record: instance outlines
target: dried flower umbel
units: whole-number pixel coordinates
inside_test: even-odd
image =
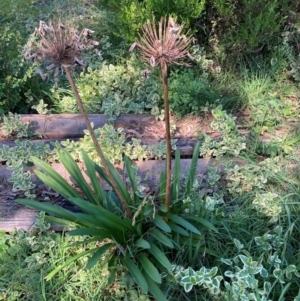
[[[170,16],[168,19],[162,17],[157,28],[154,18],[152,22],[148,21],[142,28],[142,34],[140,34],[140,41],[131,45],[130,52],[136,48],[140,49],[141,59],[152,67],[160,65],[162,74],[164,97],[164,106],[166,130],[167,158],[166,191],[165,200],[166,206],[169,210],[171,182],[171,139],[169,115],[168,90],[168,65],[172,64],[189,66],[189,64],[184,61],[187,57],[192,58],[188,51],[190,47],[193,38],[189,35],[183,35],[182,32],[184,24],[180,25],[176,24],[176,20]]]
[[[49,73],[54,70],[54,78],[57,84],[59,78],[58,76],[60,70],[65,72],[73,92],[76,98],[79,108],[91,137],[96,150],[101,160],[105,172],[108,176],[111,183],[122,204],[127,216],[130,217],[132,216],[131,212],[124,198],[118,188],[107,164],[101,148],[96,138],[85,110],[81,99],[71,73],[71,68],[75,65],[84,65],[84,61],[80,58],[81,52],[92,49],[100,43],[90,39],[93,32],[94,31],[84,28],[79,35],[75,29],[67,27],[60,23],[53,24],[51,21],[48,25],[44,22],[40,20],[39,28],[35,30],[30,40],[24,48],[24,57],[28,60],[43,62],[46,66],[46,73],[39,69],[36,71],[45,79],[49,77]]]
[[[79,33],[75,29],[66,27],[62,23],[52,24],[52,21],[47,25],[44,21],[40,21],[39,28],[36,29],[28,43],[24,48],[24,55],[25,59],[35,61],[47,63],[44,72],[40,68],[35,72],[45,79],[49,78],[50,72],[54,70],[54,79],[56,83],[58,82],[59,70],[63,71],[63,67],[72,67],[77,65],[82,66],[84,65],[84,61],[79,57],[83,51],[92,50],[95,46],[99,45],[99,42],[92,40],[91,36],[94,32],[86,28]]]

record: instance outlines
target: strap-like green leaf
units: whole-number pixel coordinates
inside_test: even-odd
[[[167,301],[167,299],[163,292],[162,292],[158,286],[152,279],[144,270],[143,273],[143,274],[147,282],[149,290],[153,297],[158,301]]]
[[[70,221],[83,226],[91,226],[91,224],[79,218],[72,212],[59,206],[47,203],[42,203],[34,200],[26,199],[17,199],[16,202],[31,208],[46,212],[46,213],[50,214],[67,221]]]
[[[141,288],[144,293],[147,293],[148,289],[148,286],[146,281],[143,275],[136,264],[127,256],[125,256],[122,260],[124,265],[127,267],[133,279]]]
[[[126,171],[130,181],[131,185],[132,188],[134,192],[138,190],[138,187],[135,175],[135,171],[131,164],[132,164],[128,157],[126,155],[124,158],[125,168],[126,166]],[[134,193],[135,202],[136,204],[139,200],[139,197]]]
[[[40,168],[42,169],[42,170],[45,174],[42,173],[36,170],[35,169],[35,174],[47,185],[49,186],[64,197],[65,198],[67,198],[71,196],[75,197],[79,197],[79,195],[75,189],[59,174],[50,166],[39,159],[35,157],[31,157],[32,162]],[[48,179],[49,179],[47,183],[43,180]],[[61,191],[56,190],[57,186],[60,190]]]
[[[153,221],[155,225],[164,231],[168,233],[171,233],[171,228],[169,226],[159,214],[156,214],[154,219]]]
[[[175,223],[192,232],[199,235],[201,234],[199,230],[194,226],[190,223],[181,217],[177,215],[173,214],[169,214],[168,217],[171,220]]]
[[[63,179],[58,181],[50,175],[45,174],[37,170],[34,171],[38,178],[44,183],[66,199],[72,196],[73,197],[80,197],[80,196],[75,189],[71,186]]]
[[[199,156],[200,146],[200,142],[198,141],[194,149],[192,160],[189,170],[188,179],[186,186],[185,192],[184,194],[184,198],[190,195],[194,182],[197,166]]]
[[[86,181],[82,174],[82,172],[75,161],[67,151],[65,151],[61,153],[59,157],[61,162],[69,173],[72,178],[78,186],[85,194],[90,202],[95,203],[97,204],[97,200],[94,193],[87,182]]]
[[[106,252],[114,246],[114,244],[110,243],[108,243],[104,245],[98,248],[98,249],[88,261],[86,265],[86,269],[90,269],[96,265],[97,263]]]
[[[94,236],[98,237],[98,240],[101,240],[106,238],[110,238],[112,237],[110,232],[104,229],[94,228],[78,228],[80,229],[75,229],[68,232],[68,235],[75,236],[81,236],[83,235]]]
[[[156,239],[165,245],[170,248],[174,248],[174,246],[172,242],[167,236],[162,233],[157,229],[154,228],[149,231],[149,235],[150,234]]]
[[[123,180],[121,179],[119,174],[113,164],[106,158],[106,162],[111,173],[117,185],[119,190],[123,197],[126,201],[129,206],[131,206],[133,203],[131,197]]]
[[[166,172],[162,171],[160,174],[160,179],[159,186],[160,188],[159,192],[160,192],[159,196],[162,203],[166,202],[165,201],[166,185]]]
[[[135,232],[135,230],[130,221],[122,219],[104,208],[101,207],[78,198],[69,198],[69,201],[76,205],[82,210],[91,215],[99,219],[99,221],[103,224],[105,224],[113,229],[117,229],[121,231],[125,229],[127,229],[133,232]]]
[[[145,240],[141,238],[137,240],[135,244],[136,247],[144,249],[150,249],[150,244]]]
[[[95,197],[95,202],[100,205],[103,206],[103,201],[106,197],[106,193],[103,190],[101,186],[100,180],[97,177],[95,171],[95,164],[86,153],[85,151],[82,151],[82,157],[86,167],[87,173],[91,181],[92,186],[93,186]]]
[[[180,171],[180,153],[179,148],[177,148],[175,154],[175,162],[173,170],[173,174],[172,191],[172,200],[177,200],[179,199],[180,185],[181,176]]]
[[[65,226],[67,228],[74,228],[76,224],[74,224],[74,223],[61,218],[59,218],[52,216],[46,215],[44,218],[44,220],[48,222],[53,225],[58,225]]]
[[[117,242],[123,244],[126,239],[127,239],[128,235],[127,233],[124,233],[123,229],[117,228],[113,225],[113,227],[111,227],[111,222],[109,226],[106,221],[103,218],[95,217],[85,213],[74,213],[74,216],[78,217],[81,221],[82,220],[89,222],[90,228],[97,228],[102,229],[108,232],[110,234],[107,237],[115,239]]]
[[[161,283],[161,276],[157,269],[153,264],[147,257],[144,253],[141,253],[137,255],[137,258],[144,270],[156,283]]]
[[[153,255],[156,260],[169,271],[171,271],[171,264],[167,257],[166,256],[154,243],[150,242],[149,241],[150,247],[149,252]]]
[[[218,232],[218,229],[211,223],[205,219],[200,217],[194,216],[186,216],[187,219],[195,220],[196,221],[203,225],[204,227],[213,231]]]
[[[184,229],[178,225],[170,221],[168,221],[168,224],[172,231],[181,235],[189,237],[189,233]]]

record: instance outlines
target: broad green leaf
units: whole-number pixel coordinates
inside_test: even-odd
[[[135,244],[135,246],[143,249],[150,249],[150,244],[145,240],[141,238],[137,240]]]
[[[190,223],[181,217],[177,215],[173,214],[169,214],[168,217],[171,220],[175,223],[187,229],[196,234],[201,235],[200,231]]]
[[[148,289],[148,286],[146,281],[143,275],[136,264],[127,256],[122,259],[123,263],[128,269],[133,279],[141,288],[144,293],[147,293]]]
[[[260,273],[261,277],[266,278],[268,277],[268,271],[264,268],[263,267],[260,271]]]
[[[76,255],[72,257],[67,260],[66,261],[66,262],[61,265],[60,265],[57,267],[44,278],[48,281],[52,279],[59,271],[68,266],[75,261],[81,257],[82,257],[90,253],[94,252],[99,248],[93,248]]]
[[[154,243],[150,242],[149,241],[150,247],[149,252],[153,255],[156,260],[169,271],[171,271],[172,267],[170,262],[166,256]]]
[[[108,250],[114,246],[116,246],[112,243],[108,243],[104,245],[98,248],[98,249],[92,256],[88,261],[86,265],[86,269],[90,269],[96,265],[97,263],[101,258]]]
[[[157,283],[161,283],[161,276],[157,269],[153,264],[147,257],[144,253],[142,253],[137,255],[137,258],[144,270],[149,276],[151,278]]]
[[[168,233],[171,233],[171,229],[170,227],[159,214],[156,214],[154,219],[153,220],[154,224],[162,230]]]
[[[232,278],[236,275],[231,271],[225,271],[225,273],[224,273],[226,277]]]
[[[184,286],[185,293],[186,291],[187,293],[191,291],[193,287],[193,284],[191,283],[185,283]]]
[[[245,247],[244,246],[239,240],[234,238],[234,243],[236,247],[240,250],[241,250]]]
[[[174,248],[174,246],[171,240],[165,235],[157,229],[151,229],[149,232],[150,236],[151,235],[159,241],[168,247],[173,248]]]
[[[167,299],[163,292],[161,291],[159,287],[148,274],[144,271],[143,270],[143,274],[147,282],[148,286],[148,288],[153,297],[158,301],[167,301]]]
[[[249,266],[251,266],[252,262],[252,257],[248,257],[244,255],[241,254],[237,256],[240,258],[244,265]]]
[[[221,261],[227,265],[231,266],[232,265],[232,261],[229,259],[221,258]]]

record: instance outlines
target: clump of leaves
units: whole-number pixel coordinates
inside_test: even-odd
[[[201,156],[211,156],[220,157],[227,154],[238,156],[242,150],[246,148],[245,138],[241,136],[238,130],[235,122],[235,118],[223,111],[221,106],[218,106],[216,109],[212,110],[212,114],[215,119],[211,124],[212,129],[219,131],[221,135],[221,139],[219,141],[213,140],[210,136],[206,135],[203,143],[201,149]]]
[[[22,122],[21,117],[20,115],[9,112],[8,116],[3,116],[2,119],[1,129],[3,133],[4,136],[7,137],[12,135],[16,135],[18,137],[16,138],[28,137],[30,133],[28,129],[29,123],[27,122]]]
[[[48,159],[52,152],[49,145],[45,144],[42,142],[34,143],[28,140],[22,141],[16,139],[14,148],[7,145],[3,145],[3,148],[0,148],[0,160],[6,162],[7,169],[12,170],[12,176],[7,180],[13,183],[13,189],[23,191],[27,197],[35,198],[34,192],[35,184],[33,184],[30,171],[24,171],[24,166],[27,165],[29,166],[32,165],[31,156],[36,156],[44,161]]]

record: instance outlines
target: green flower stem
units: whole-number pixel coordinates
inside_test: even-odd
[[[163,60],[161,63],[162,78],[163,82],[164,100],[165,119],[166,135],[166,144],[167,148],[166,165],[166,186],[165,203],[167,210],[169,212],[170,202],[171,180],[171,153],[172,149],[171,142],[170,123],[169,112],[168,91],[168,86],[167,67],[167,63]]]
[[[83,117],[91,137],[96,150],[100,158],[104,168],[105,172],[108,176],[111,183],[116,193],[120,200],[125,211],[127,216],[130,218],[132,217],[132,214],[126,202],[118,188],[118,187],[110,171],[101,148],[96,138],[93,130],[91,126],[90,121],[85,110],[81,99],[71,73],[70,67],[65,65],[63,65],[63,67],[66,73],[69,82],[76,99],[81,113]]]

